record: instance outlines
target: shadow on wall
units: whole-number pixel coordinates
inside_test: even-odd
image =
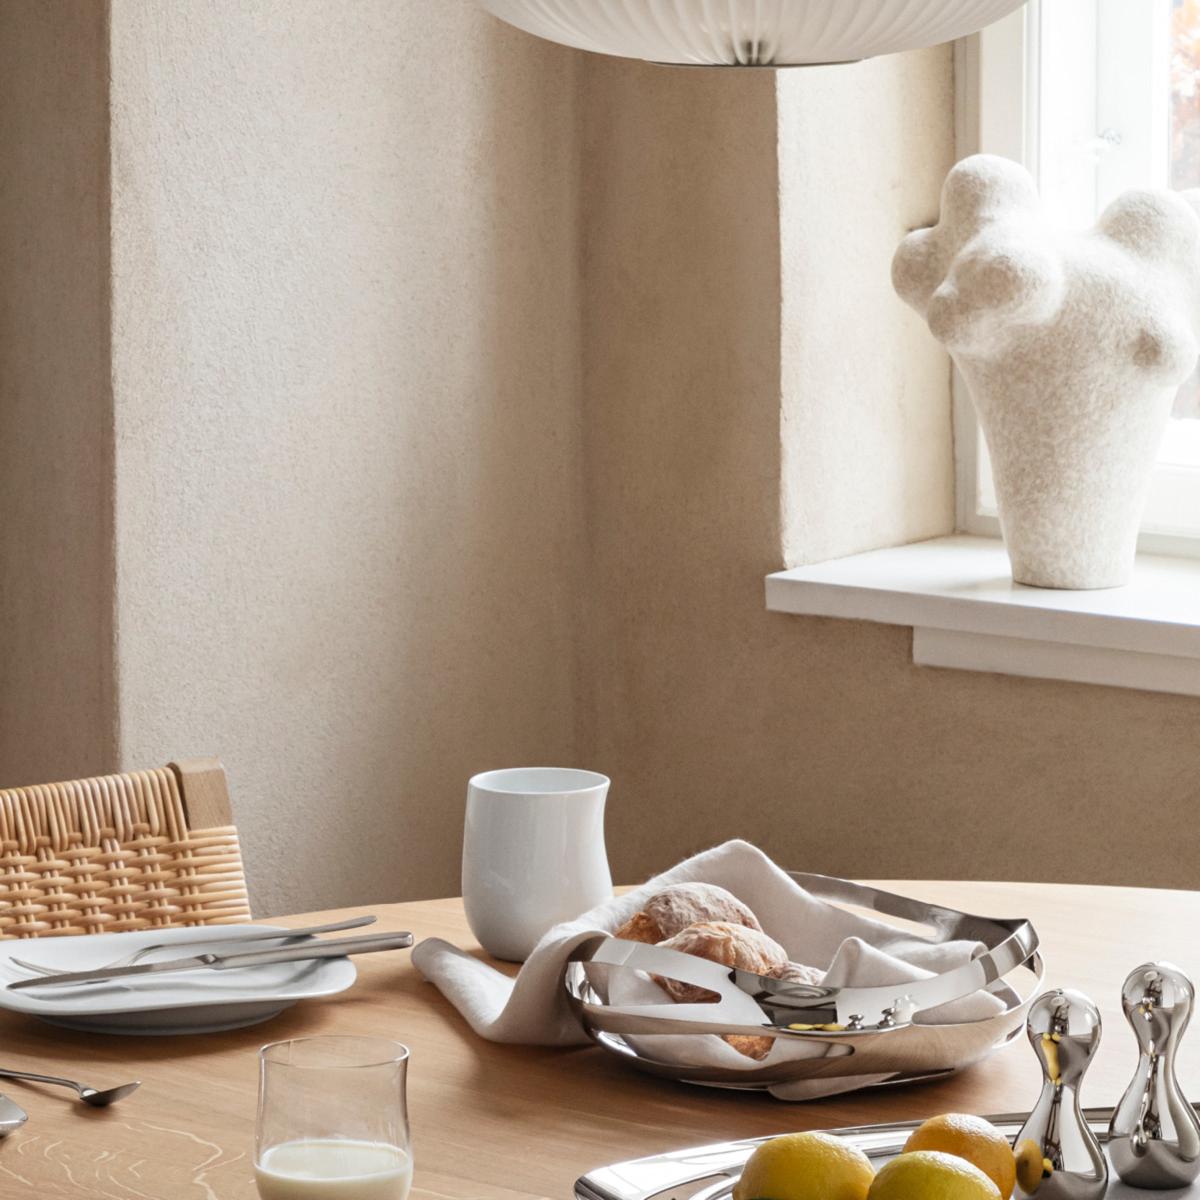
[[[114,753],[115,704],[112,692],[112,500],[107,289],[109,273],[107,213],[98,201],[108,186],[105,5],[0,5],[0,237],[0,576],[0,787],[86,775],[111,765]]]

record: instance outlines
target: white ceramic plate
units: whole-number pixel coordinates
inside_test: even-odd
[[[278,928],[282,939],[289,931],[272,925],[243,925],[220,928],[157,929],[127,933],[0,941],[0,1007],[34,1016],[56,1025],[85,1031],[134,1035],[165,1035],[225,1031],[263,1022],[303,999],[330,996],[351,987],[356,978],[356,967],[347,957],[239,968],[222,971],[200,970],[154,975],[134,980],[15,991],[7,990],[7,983],[30,977],[28,972],[12,963],[14,957],[63,970],[86,970],[100,967],[149,944],[169,943],[169,948],[140,961],[146,962],[187,956],[189,942],[210,944],[227,936],[232,941],[241,934]],[[246,950],[275,948],[276,941],[256,941]]]

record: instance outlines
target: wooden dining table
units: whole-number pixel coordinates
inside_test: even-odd
[[[59,1089],[2,1080],[3,1090],[30,1113],[26,1125],[0,1143],[0,1196],[50,1200],[246,1200],[256,1195],[252,1172],[258,1049],[263,1042],[326,1033],[375,1035],[400,1040],[411,1048],[409,1092],[417,1200],[571,1198],[574,1179],[595,1166],[681,1147],[795,1130],[913,1119],[948,1110],[990,1114],[1027,1110],[1039,1093],[1040,1075],[1034,1055],[1022,1038],[962,1074],[925,1084],[867,1090],[794,1105],[757,1093],[712,1090],[642,1075],[595,1046],[560,1048],[492,1044],[478,1037],[433,986],[423,980],[404,951],[361,957],[355,987],[336,997],[301,1003],[263,1025],[226,1033],[156,1038],[71,1033],[7,1011],[0,1013],[0,1066],[70,1076],[101,1088],[140,1078],[141,1089],[111,1109],[87,1109]],[[1128,971],[1146,960],[1170,959],[1195,978],[1200,968],[1200,892],[1016,883],[888,882],[882,886],[933,902],[988,915],[1029,917],[1041,935],[1048,985],[1081,988],[1102,1007],[1105,1037],[1085,1084],[1084,1104],[1109,1105],[1117,1100],[1136,1064],[1135,1042],[1120,1013],[1119,988]],[[369,911],[379,915],[379,928],[445,938],[479,954],[456,898],[288,916],[279,924],[308,924]],[[1188,1096],[1200,1098],[1200,1033],[1183,1043],[1180,1071]]]

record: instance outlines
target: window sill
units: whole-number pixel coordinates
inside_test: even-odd
[[[913,627],[913,660],[916,665],[973,670],[1200,696],[1200,561],[1139,555],[1134,580],[1124,588],[1093,591],[1054,591],[1013,584],[1002,544],[995,538],[955,535],[775,573],[766,578],[767,609],[778,612],[864,620]]]

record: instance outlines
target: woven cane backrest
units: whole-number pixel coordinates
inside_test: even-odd
[[[250,913],[237,831],[231,820],[223,770],[214,759],[162,768],[0,791],[0,939],[125,931],[160,927],[218,925],[249,920]],[[188,804],[188,790],[195,791],[196,805]]]

